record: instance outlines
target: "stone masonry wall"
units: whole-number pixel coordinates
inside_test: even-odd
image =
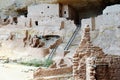
[[[94,47],[90,41],[90,28],[91,27],[87,26],[84,31],[84,35],[80,43],[80,45],[75,54],[74,53],[73,62],[73,75],[75,80],[119,80],[120,78],[119,73],[120,75],[120,56],[118,55],[109,55],[104,53],[100,47],[95,46]]]
[[[73,73],[75,80],[85,80],[86,78],[86,76],[85,76],[87,72],[86,71],[86,59],[89,57],[93,57],[93,56],[97,57],[97,56],[101,57],[104,56],[104,53],[101,48],[97,47],[92,45],[90,41],[90,28],[91,27],[87,26],[84,31],[84,35],[80,43],[80,45],[75,54],[73,58]]]
[[[34,72],[34,80],[39,79],[43,78],[41,77],[46,77],[55,76],[62,75],[71,74],[72,72],[72,67],[66,67],[62,68],[55,68],[47,69],[43,69],[41,68]],[[46,80],[46,79],[45,78],[45,80]]]
[[[40,18],[45,17],[59,17],[59,4],[41,4],[39,5],[29,6],[28,9],[28,16],[31,17],[35,18],[40,17]]]
[[[119,73],[120,75],[120,64],[119,66],[120,62],[120,56],[110,55],[105,55],[105,57],[98,58],[94,57],[91,57],[87,58],[87,62],[86,65],[87,63],[86,70],[87,68],[86,75],[87,73],[86,77],[86,80],[119,80],[120,78]]]
[[[119,66],[120,62],[120,56],[108,55],[104,58],[98,59],[97,58],[95,62],[96,66],[96,72],[97,70],[96,74],[96,78],[99,80],[102,80],[104,78],[106,80],[119,80],[120,78],[119,73],[120,75],[120,64]],[[101,75],[97,74],[100,73],[101,73]]]

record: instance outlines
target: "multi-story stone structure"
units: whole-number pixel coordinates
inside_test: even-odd
[[[23,25],[29,25],[29,23],[32,23],[32,26],[39,26],[44,23],[49,24],[49,23],[54,24],[52,23],[57,24],[58,24],[58,21],[55,20],[61,20],[58,18],[62,18],[71,19],[75,21],[76,21],[76,17],[77,17],[75,14],[75,10],[70,7],[69,5],[55,4],[40,4],[38,5],[32,5],[28,7],[28,11],[26,12],[28,12],[27,17],[24,17],[18,18],[18,24],[22,24],[23,22]]]

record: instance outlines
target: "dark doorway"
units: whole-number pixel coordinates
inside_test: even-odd
[[[18,22],[17,17],[13,17],[13,21],[16,25]]]
[[[28,13],[26,12],[25,12],[24,15],[26,18]]]
[[[35,25],[38,26],[38,21],[35,21]]]

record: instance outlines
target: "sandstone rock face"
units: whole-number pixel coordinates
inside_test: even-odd
[[[88,24],[90,25],[91,29],[95,27],[95,30],[91,31],[91,39],[93,44],[97,46],[101,47],[106,54],[114,54],[119,55],[120,49],[120,35],[119,37],[120,32],[119,25],[120,27],[120,22],[117,22],[120,20],[119,18],[120,16],[119,11],[120,13],[119,7],[120,5],[112,5],[114,6],[110,6],[106,8],[103,12],[103,14],[96,17],[95,16],[95,21],[93,21],[93,18],[87,19],[83,19],[82,22],[82,27],[81,29],[83,30],[85,25]]]
[[[106,13],[110,14],[119,13],[120,11],[120,5],[118,4],[115,5],[106,7],[103,12],[103,14],[108,14]]]
[[[26,11],[24,9],[27,5],[28,6],[32,4],[36,4],[41,3],[39,4],[44,3],[54,3],[69,4],[71,7],[72,5],[75,9],[80,10],[79,12],[80,14],[82,10],[83,11],[82,15],[84,12],[84,11],[88,11],[86,13],[91,9],[93,9],[95,12],[96,8],[94,10],[94,7],[98,7],[97,10],[100,9],[100,10],[104,8],[103,4],[104,5],[114,4],[119,2],[119,0],[111,0],[113,1],[109,0],[106,1],[102,0],[101,1],[95,0],[91,0],[87,1],[81,0],[21,0],[23,1],[19,0],[8,0],[4,1],[6,0],[1,0],[0,3],[0,10],[1,8],[3,12],[3,14],[7,14],[6,13],[11,15],[14,16],[14,15],[17,16],[16,13],[17,15],[16,11],[18,8],[18,11],[23,9],[23,11]],[[3,9],[7,9],[5,11]],[[95,3],[97,4],[92,4]]]

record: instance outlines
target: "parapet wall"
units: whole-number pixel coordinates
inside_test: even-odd
[[[41,68],[36,71],[35,71],[34,75],[34,79],[38,79],[44,77],[55,76],[62,75],[66,74],[64,75],[69,74],[73,73],[72,72],[72,67],[65,67],[63,68],[55,68],[47,69],[43,69]]]

